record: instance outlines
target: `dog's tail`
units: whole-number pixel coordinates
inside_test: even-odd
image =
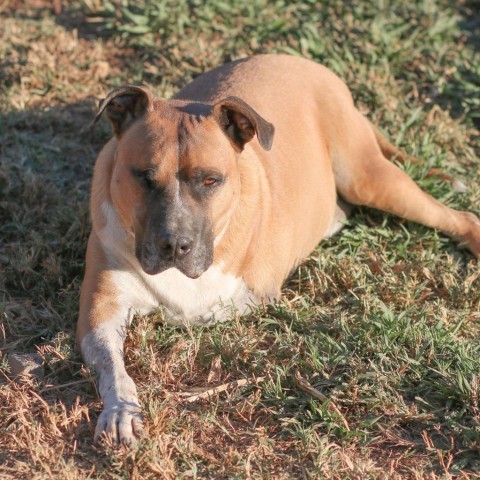
[[[375,125],[371,124],[374,133],[378,144],[384,156],[390,160],[395,160],[403,164],[407,161],[411,163],[418,163],[421,161],[417,158],[405,154],[392,144],[386,138]],[[454,191],[463,193],[467,191],[466,185],[461,181],[457,179],[440,169],[432,168],[428,171],[427,176],[437,176],[451,184]]]

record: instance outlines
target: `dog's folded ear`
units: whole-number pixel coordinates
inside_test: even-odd
[[[249,105],[241,99],[234,96],[230,96],[216,103],[213,108],[213,114],[216,120],[230,139],[232,143],[239,151],[243,150],[244,146],[247,142],[251,141],[256,133],[259,142],[264,150],[270,150],[272,146],[274,131],[274,126],[263,118]]]
[[[113,131],[116,136],[120,136],[123,131],[131,124],[133,120],[143,115],[153,103],[153,94],[143,87],[127,85],[111,91],[104,99],[100,101],[99,107],[92,125],[96,124],[103,113],[105,111],[112,125]]]

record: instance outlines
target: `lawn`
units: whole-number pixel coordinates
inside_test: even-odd
[[[85,368],[75,347],[74,332],[89,228],[88,195],[94,160],[111,133],[107,121],[90,130],[96,104],[113,86],[143,82],[161,96],[169,97],[200,73],[229,60],[260,52],[284,52],[309,58],[329,67],[348,83],[359,109],[384,131],[394,144],[425,162],[404,167],[424,189],[451,207],[480,213],[480,14],[480,2],[436,0],[312,1],[223,0],[201,1],[0,0],[0,479],[57,479],[244,478],[421,479],[478,478],[480,472],[480,273],[478,261],[440,233],[369,209],[358,209],[340,234],[322,244],[288,279],[280,302],[215,327],[183,329],[164,324],[161,314],[136,318],[129,332],[126,351],[127,369],[138,385],[148,436],[134,449],[93,446],[93,429],[101,408],[94,375]],[[35,351],[44,359],[44,376],[12,380],[7,355]],[[468,185],[468,193],[457,193],[439,178],[426,175],[430,167],[442,168]],[[194,396],[208,388],[210,396]]]

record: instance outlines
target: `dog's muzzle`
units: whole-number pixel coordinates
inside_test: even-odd
[[[176,268],[185,275],[190,278],[197,278],[208,269],[213,260],[213,241],[209,247],[208,242],[193,239],[191,237],[166,234],[156,238],[152,236],[141,241],[137,241],[136,250],[136,255],[144,272],[150,275],[156,275],[170,268]]]

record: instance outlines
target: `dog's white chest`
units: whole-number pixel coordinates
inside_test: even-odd
[[[151,276],[143,272],[137,259],[133,254],[133,239],[120,227],[118,218],[112,206],[105,202],[103,208],[106,220],[106,225],[99,234],[100,239],[111,262],[116,267],[111,270],[111,278],[120,296],[119,303],[143,314],[165,306],[166,320],[178,324],[200,324],[212,321],[220,321],[228,318],[235,312],[243,313],[248,306],[255,303],[252,295],[242,278],[223,272],[220,265],[213,265],[197,279],[190,279],[175,268],[171,268],[159,274]]]
[[[247,304],[251,301],[248,289],[242,279],[223,272],[219,266],[211,266],[199,279],[190,279],[176,269],[172,268],[155,276],[149,277],[141,272],[142,281],[151,293],[154,301],[153,307],[164,306],[167,310],[167,318],[170,322],[183,324],[187,323],[192,324],[203,323],[214,320],[224,320],[237,311],[243,312]]]

